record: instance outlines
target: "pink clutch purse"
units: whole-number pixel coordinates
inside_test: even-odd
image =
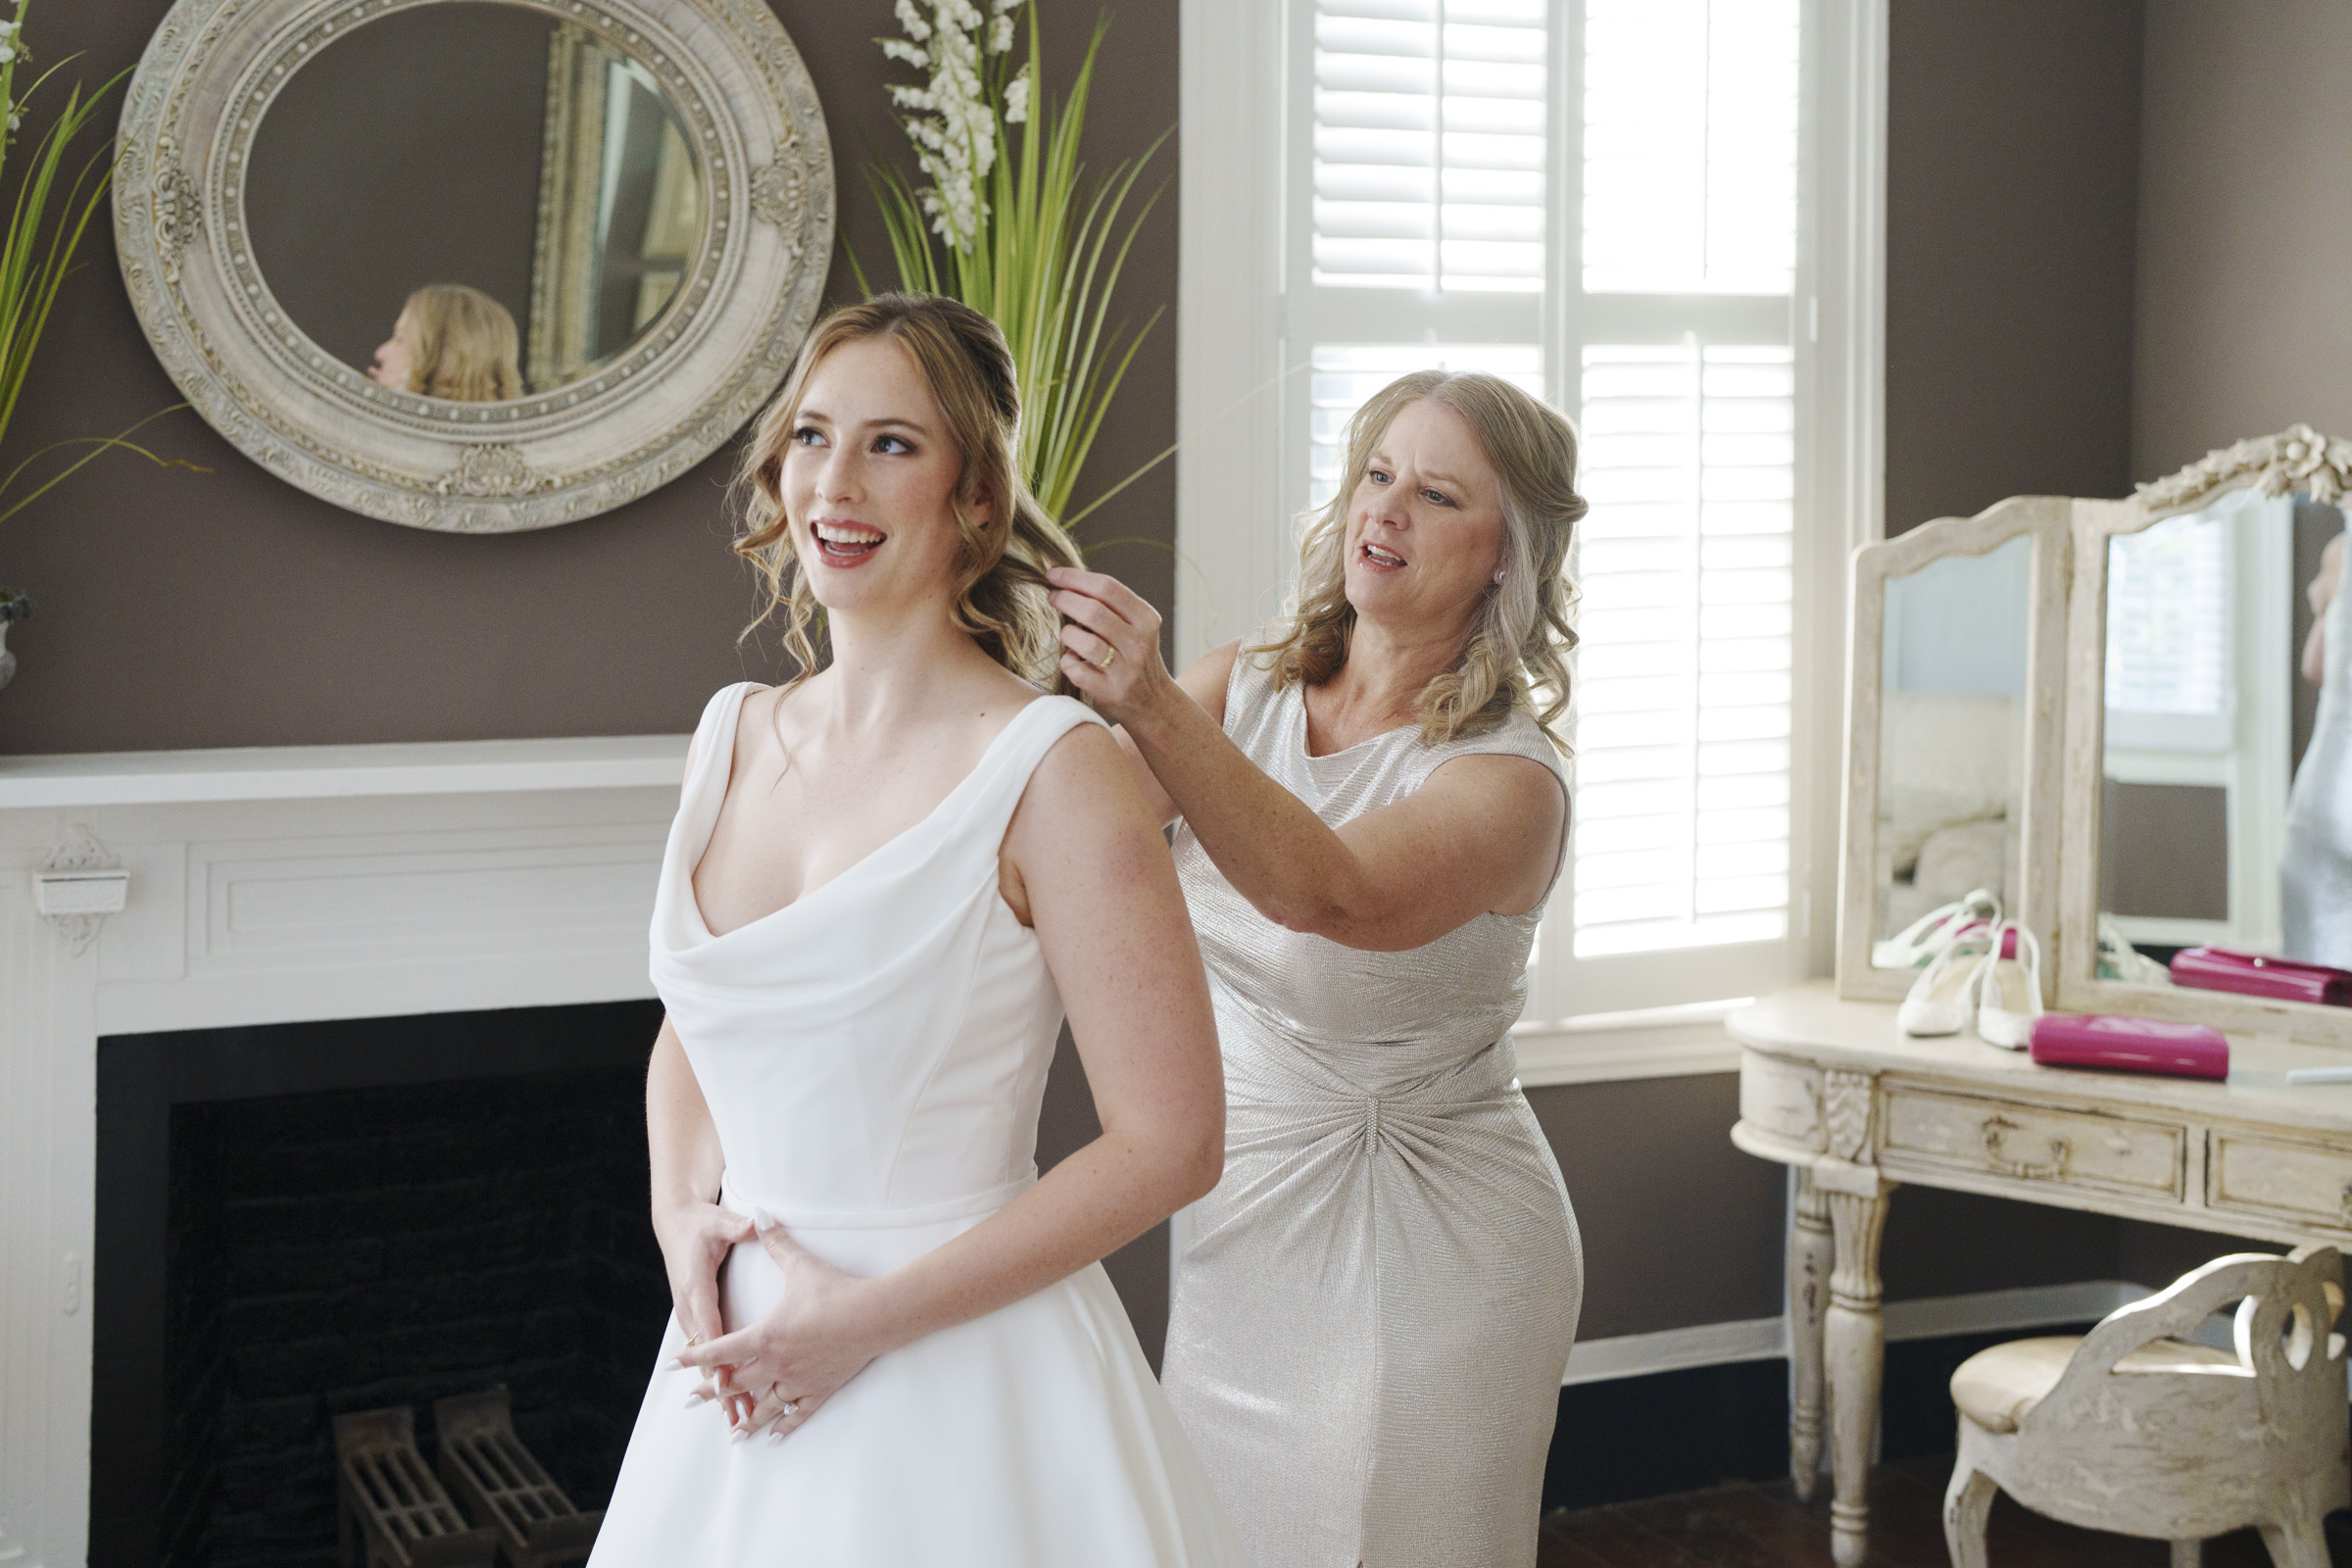
[[[2175,985],[2331,1005],[2352,1005],[2352,971],[2278,957],[2209,946],[2183,949],[2171,959],[2170,972]]]
[[[2209,1026],[2118,1015],[2082,1015],[2048,1013],[2034,1019],[2029,1052],[2034,1062],[2046,1065],[2104,1068],[2214,1079],[2228,1078],[2230,1054],[2226,1037]]]

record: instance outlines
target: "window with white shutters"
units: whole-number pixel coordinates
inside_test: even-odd
[[[1588,516],[1574,566],[1583,590],[1574,717],[1575,823],[1569,865],[1550,906],[1530,1018],[1653,1008],[1753,993],[1788,975],[1794,923],[1792,782],[1801,346],[1791,330],[1798,257],[1798,139],[1802,11],[1796,0],[1292,0],[1293,93],[1286,295],[1294,507],[1323,504],[1339,483],[1347,417],[1394,375],[1426,366],[1492,370],[1546,397],[1580,422]]]
[[[1312,153],[1313,279],[1320,286],[1539,292],[1544,282],[1546,0],[1316,0]]]

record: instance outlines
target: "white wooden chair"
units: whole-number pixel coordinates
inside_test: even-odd
[[[2329,1568],[2322,1521],[2330,1510],[2352,1504],[2352,1454],[2348,1454],[2345,1339],[2330,1330],[2344,1302],[2339,1256],[2331,1247],[2303,1247],[2287,1257],[2237,1253],[2205,1263],[2158,1295],[2114,1312],[2086,1336],[2024,1340],[1987,1348],[1962,1365],[1951,1380],[1958,1418],[1958,1460],[1944,1503],[1945,1535],[1953,1568],[1986,1568],[1985,1524],[1996,1490],[2039,1513],[2082,1527],[2171,1542],[2173,1568],[2197,1568],[2204,1539],[2256,1526],[2278,1568]],[[2181,1342],[2213,1313],[2237,1300],[2233,1352]]]

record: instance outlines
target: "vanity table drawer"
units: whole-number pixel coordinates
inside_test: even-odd
[[[2258,1136],[2215,1129],[2209,1135],[2206,1204],[2209,1209],[2319,1224],[2337,1229],[2352,1228],[2352,1151],[2339,1144],[2308,1143],[2272,1136]]]
[[[2163,1123],[1897,1087],[1886,1092],[1883,1165],[1892,1171],[1906,1163],[2180,1201],[2182,1198],[2186,1129]]]

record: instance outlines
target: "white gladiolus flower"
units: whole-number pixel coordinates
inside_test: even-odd
[[[894,11],[908,38],[880,40],[886,56],[929,73],[924,86],[892,85],[893,104],[908,112],[905,124],[922,172],[932,181],[916,194],[935,230],[957,250],[970,250],[989,213],[982,190],[997,158],[998,106],[989,103],[983,72],[984,56],[1003,54],[1012,43],[1012,14],[1021,0],[990,0],[987,16],[969,0],[929,0],[930,16],[923,16],[923,0],[896,0]],[[1003,109],[1005,123],[1022,122],[1028,114],[1028,79],[1025,72],[1006,87]]]

